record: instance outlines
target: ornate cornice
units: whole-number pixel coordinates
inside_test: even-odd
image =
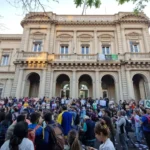
[[[77,15],[57,15],[52,13],[51,12],[49,17],[49,13],[29,13],[24,19],[21,23],[22,26],[29,23],[34,24],[48,24],[50,23],[60,25],[114,25],[122,23],[145,23],[149,25],[150,25],[150,21],[148,17],[146,15],[142,14],[136,15],[132,13],[123,13],[122,16],[118,16],[121,14],[112,15],[108,16],[102,15],[92,16],[88,15],[83,16]],[[134,16],[134,20],[133,18]]]

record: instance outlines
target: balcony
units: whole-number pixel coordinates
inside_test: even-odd
[[[54,57],[54,61],[97,61],[97,54],[87,54],[89,55],[85,54],[86,55],[78,54],[55,54]]]
[[[143,60],[150,60],[150,53],[128,53],[128,52],[124,54],[124,60],[126,61],[131,60],[135,61],[133,60],[140,60],[138,61]]]
[[[18,52],[17,59],[18,60],[24,60],[28,61],[33,60],[47,60],[48,58],[48,53],[46,52]]]
[[[104,55],[103,59],[100,55],[102,54],[49,54],[46,52],[18,52],[16,61],[48,61],[61,62],[65,62],[69,61],[70,62],[95,62],[99,61],[100,62],[104,61],[106,62],[111,61],[115,62],[114,61],[134,61],[147,60],[145,61],[150,60],[150,53],[132,53],[126,52],[128,53],[120,54],[116,55],[116,58],[112,57],[114,55]]]

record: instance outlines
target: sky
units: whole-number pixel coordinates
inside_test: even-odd
[[[20,24],[21,21],[24,17],[27,12],[23,12],[23,10],[21,6],[19,4],[17,8],[9,4],[8,1],[14,1],[12,0],[0,0],[0,34],[22,34],[23,30],[23,29]],[[117,5],[119,4],[115,1],[117,0],[100,0],[102,1],[102,5],[98,9],[92,8],[88,8],[86,12],[87,16],[88,14],[91,15],[98,14],[102,15],[107,14],[114,14],[120,12],[129,12],[134,10],[132,9],[136,6],[131,3],[127,3],[123,5]],[[73,0],[59,0],[59,3],[49,0],[51,2],[47,2],[48,0],[42,0],[42,1],[45,5],[45,10],[47,11],[51,11],[57,14],[77,14],[81,15],[82,13],[82,7],[76,8],[76,6],[74,4]],[[144,10],[144,12],[150,19],[150,2]],[[43,10],[41,9],[37,10],[39,11]]]

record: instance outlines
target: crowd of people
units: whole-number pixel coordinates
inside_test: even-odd
[[[147,143],[147,147],[144,147],[144,149],[150,149],[150,109],[144,107],[144,99],[137,102],[133,100],[122,101],[120,100],[118,104],[113,101],[115,100],[110,101],[108,98],[104,98],[94,99],[90,98],[74,99],[54,97],[50,99],[45,97],[42,99],[26,98],[18,99],[10,97],[0,100],[0,150],[97,150],[95,149],[104,150],[114,150],[118,149],[116,142],[116,136],[120,142],[119,149],[125,150],[129,150],[131,145],[134,147],[138,147],[145,142]],[[131,131],[136,139],[136,144],[132,139],[130,135]]]

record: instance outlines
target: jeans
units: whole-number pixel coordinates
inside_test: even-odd
[[[136,127],[135,130],[136,138],[138,142],[141,142],[141,127]]]
[[[128,148],[126,138],[126,134],[124,132],[123,134],[119,134],[119,138],[120,142],[121,145],[123,150],[128,150]]]
[[[146,142],[150,150],[150,132],[145,132],[144,130],[144,134],[146,141]]]

